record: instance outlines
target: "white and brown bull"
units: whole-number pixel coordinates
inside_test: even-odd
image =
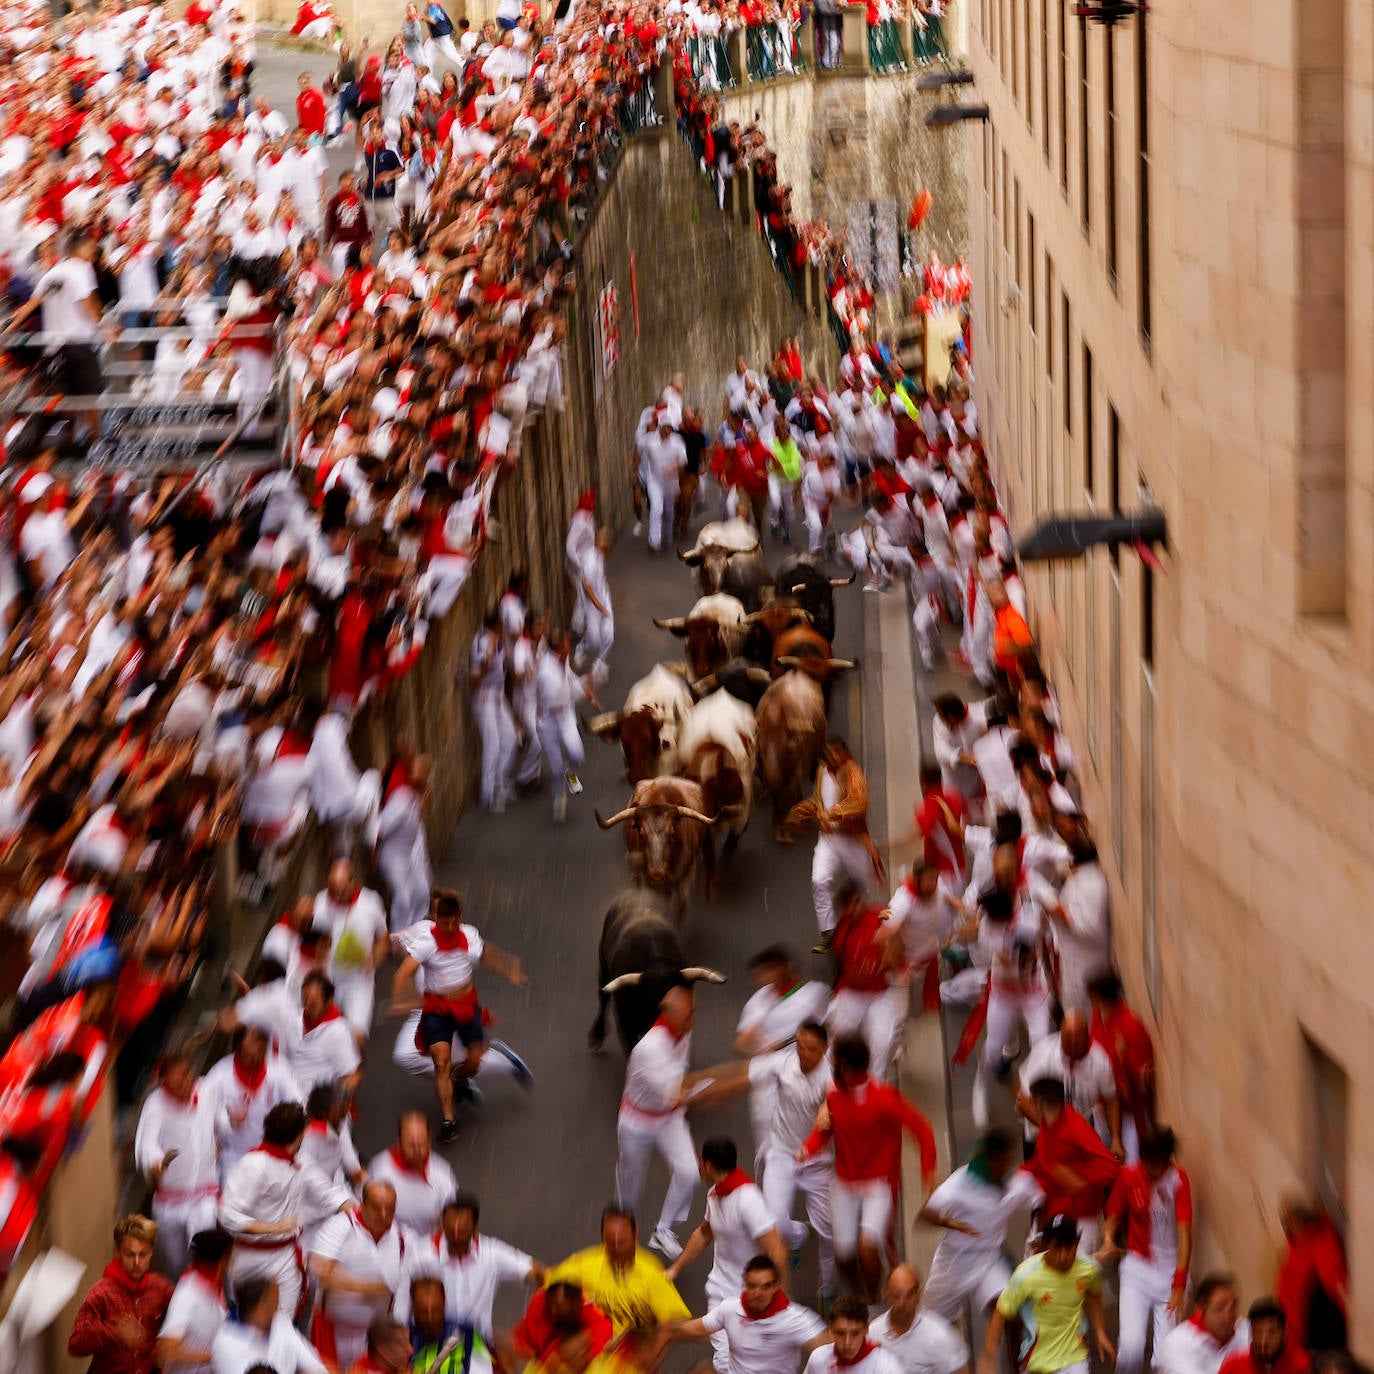
[[[759,534],[749,522],[737,518],[725,521],[710,522],[703,526],[692,549],[685,552],[679,550],[679,558],[695,568],[698,591],[704,595],[722,591],[726,570],[735,560],[750,560],[761,563]]]
[[[702,787],[703,807],[717,817],[716,828],[723,840],[723,855],[731,854],[748,825],[752,803],[757,731],[754,711],[722,688],[700,700],[687,718],[679,737],[679,753],[684,774]]]
[[[693,705],[693,694],[680,673],[658,663],[650,672],[631,687],[621,710],[600,715],[589,722],[589,729],[601,739],[620,743],[626,766],[627,776],[632,783],[676,772],[678,765],[678,737],[681,727]]]
[[[589,1047],[599,1050],[605,1039],[607,1009],[613,999],[622,1044],[627,1054],[655,1022],[663,997],[671,987],[700,982],[723,983],[726,977],[713,969],[686,966],[679,931],[658,896],[637,887],[620,894],[607,909],[598,946],[598,1014],[588,1034]]]
[[[745,607],[737,598],[718,593],[701,597],[686,616],[653,620],[655,625],[685,639],[685,657],[693,680],[705,677],[741,653],[748,631],[748,621]]]
[[[710,829],[716,818],[705,811],[703,788],[684,777],[667,776],[646,779],[636,784],[629,805],[605,821],[595,812],[598,824],[605,830],[624,823],[627,854],[632,874],[652,890],[673,899],[680,924],[684,918],[688,896],[692,890],[701,858],[705,856],[708,879],[713,871],[714,854]]]
[[[810,793],[827,734],[828,720],[825,694],[821,682],[809,673],[793,668],[774,680],[760,699],[756,711],[759,779],[771,795],[773,804],[773,839],[780,843],[791,843],[781,826],[791,807]]]

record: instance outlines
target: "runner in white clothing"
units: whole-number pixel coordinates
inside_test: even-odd
[[[308,1126],[304,1109],[295,1103],[282,1103],[270,1110],[266,1117],[262,1144],[243,1158],[228,1177],[220,1201],[220,1223],[236,1238],[229,1271],[231,1290],[248,1277],[270,1278],[277,1289],[281,1313],[293,1320],[303,1302],[304,1262],[299,1239],[305,1227],[354,1204],[349,1190],[325,1177],[318,1169],[297,1159]]]
[[[953,1172],[932,1192],[917,1219],[945,1231],[935,1251],[921,1299],[922,1306],[951,1322],[957,1321],[967,1301],[971,1300],[977,1317],[996,1301],[1012,1275],[1004,1254],[1008,1227],[1016,1212],[1033,1208],[1041,1197],[1032,1175],[1018,1168],[1016,1147],[1009,1132],[994,1129],[981,1139],[968,1163]]]
[[[609,675],[608,660],[614,639],[614,612],[609,581],[606,570],[606,560],[612,545],[612,532],[604,526],[597,532],[593,546],[584,556],[581,567],[581,589],[585,618],[584,633],[578,648],[579,667],[594,685],[602,685]]]
[[[210,1374],[213,1343],[227,1317],[224,1286],[233,1239],[226,1231],[217,1228],[196,1233],[191,1242],[189,1264],[178,1279],[152,1354],[155,1365],[167,1374]]]
[[[457,1136],[455,1078],[461,1083],[465,1098],[472,1096],[468,1080],[475,1076],[490,1048],[524,1087],[533,1082],[529,1067],[502,1041],[488,1045],[482,1012],[473,982],[478,963],[491,968],[519,988],[529,985],[520,959],[483,940],[475,927],[462,922],[462,902],[457,892],[435,889],[432,920],[419,923],[401,934],[396,942],[405,956],[393,979],[391,1012],[405,1013],[413,1009],[415,975],[422,971],[424,980],[418,1036],[435,1065],[435,1089],[442,1113],[440,1139],[447,1142]],[[451,1044],[456,1035],[467,1053],[462,1060],[454,1063]]]
[[[313,1347],[295,1327],[290,1316],[283,1311],[277,1284],[269,1275],[254,1275],[237,1279],[232,1287],[237,1319],[225,1323],[215,1338],[212,1349],[211,1368],[214,1374],[248,1374],[252,1371],[266,1369],[276,1374],[328,1374],[327,1367]]]
[[[577,676],[571,664],[571,637],[562,630],[551,633],[548,647],[539,664],[536,680],[536,719],[542,751],[549,764],[553,801],[553,820],[559,824],[566,818],[567,796],[580,794],[583,789],[579,774],[585,758],[575,704],[580,697],[595,703],[593,678],[590,674],[584,679]]]
[[[630,1052],[617,1124],[618,1155],[616,1169],[617,1202],[631,1214],[639,1205],[650,1154],[656,1149],[663,1157],[671,1175],[660,1214],[649,1244],[672,1261],[682,1252],[674,1228],[686,1219],[699,1173],[684,1109],[694,1010],[694,994],[688,986],[670,988],[662,1002],[658,1020]]]
[[[244,1025],[233,1032],[232,1053],[217,1061],[201,1079],[201,1089],[215,1112],[215,1136],[219,1151],[218,1171],[221,1184],[238,1160],[262,1139],[262,1125],[267,1112],[279,1102],[302,1101],[303,1094],[284,1058],[269,1055],[269,1036],[260,1027]]]
[[[158,1247],[170,1272],[179,1273],[185,1266],[191,1236],[214,1226],[219,1187],[215,1133],[215,1102],[211,1094],[203,1092],[186,1055],[173,1055],[163,1062],[160,1085],[148,1097],[139,1118],[134,1148],[136,1166],[154,1188],[153,1216],[158,1226]]]
[[[771,1259],[779,1274],[789,1272],[788,1251],[778,1233],[773,1215],[759,1188],[739,1166],[735,1142],[724,1137],[714,1137],[703,1143],[700,1155],[702,1178],[709,1183],[704,1219],[688,1239],[679,1256],[665,1269],[665,1276],[675,1284],[681,1271],[709,1246],[714,1245],[713,1264],[705,1282],[706,1301],[714,1308],[741,1292],[744,1282],[744,1267],[753,1256],[761,1253]],[[711,1335],[717,1374],[730,1374],[730,1352],[723,1328]]]
[[[804,1374],[869,1374],[901,1374],[900,1366],[891,1353],[871,1341],[868,1309],[863,1299],[853,1294],[845,1294],[837,1299],[831,1309],[829,1320],[831,1344],[815,1349],[806,1364]]]
[[[970,1358],[967,1343],[948,1321],[933,1311],[918,1311],[920,1284],[916,1272],[905,1263],[893,1269],[883,1290],[888,1309],[871,1322],[870,1338],[895,1358],[903,1374],[961,1374],[969,1368]]]
[[[396,1221],[396,1191],[390,1183],[373,1180],[363,1187],[360,1203],[331,1218],[321,1227],[313,1242],[309,1262],[319,1290],[312,1331],[313,1343],[324,1358],[343,1369],[351,1369],[366,1351],[369,1325],[390,1312],[396,1295],[408,1295],[407,1251],[413,1257],[420,1242]]]
[[[683,1323],[673,1335],[678,1342],[721,1337],[728,1351],[727,1374],[797,1374],[798,1358],[830,1340],[826,1325],[813,1310],[790,1302],[781,1288],[780,1271],[773,1260],[758,1254],[745,1263],[742,1292],[712,1307],[703,1317]]]
[[[389,1183],[396,1192],[396,1216],[398,1223],[422,1236],[429,1236],[438,1226],[443,1207],[456,1191],[455,1176],[447,1161],[432,1152],[430,1127],[425,1112],[408,1109],[399,1119],[397,1144],[375,1156],[368,1169],[368,1178]]]
[[[330,970],[340,1008],[361,1044],[370,1033],[375,1001],[376,970],[391,950],[385,907],[379,894],[358,884],[351,860],[342,857],[331,864],[325,888],[316,895],[313,924],[330,932],[332,943]]]
[[[498,1238],[478,1234],[480,1206],[476,1195],[459,1191],[444,1205],[441,1228],[418,1249],[411,1272],[436,1275],[443,1281],[446,1318],[462,1327],[472,1327],[489,1345],[493,1337],[493,1307],[497,1290],[503,1283],[544,1283],[547,1267],[526,1253]]]
[[[328,975],[314,971],[303,980],[300,991],[301,1016],[295,1044],[282,1047],[291,1071],[302,1090],[307,1093],[321,1083],[340,1083],[348,1094],[355,1091],[361,1079],[362,1062],[357,1039],[334,1000],[334,985]]]
[[[1075,1009],[1066,1012],[1059,1031],[1034,1045],[1019,1069],[1016,1107],[1026,1120],[1028,1138],[1033,1139],[1039,1130],[1029,1088],[1042,1078],[1055,1078],[1063,1083],[1068,1101],[1094,1128],[1120,1160],[1125,1158],[1122,1136],[1122,1111],[1117,1095],[1114,1070],[1105,1049],[1091,1038],[1089,1023],[1083,1012]]]

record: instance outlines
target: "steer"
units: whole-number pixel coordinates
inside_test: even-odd
[[[693,680],[705,677],[741,652],[747,632],[747,614],[742,603],[734,597],[723,594],[712,594],[701,597],[686,616],[667,619],[654,618],[654,625],[686,638],[685,655]]]
[[[810,792],[826,737],[828,723],[825,696],[821,683],[808,673],[794,668],[773,681],[756,707],[759,777],[773,799],[773,839],[781,844],[792,842],[781,826],[791,807]]]
[[[774,654],[774,647],[779,637],[794,628],[812,625],[809,613],[790,597],[775,598],[760,610],[747,616],[748,629],[744,652],[746,656],[761,664],[771,664]]]
[[[595,812],[598,824],[606,830],[624,822],[626,845],[632,873],[639,872],[648,888],[674,898],[679,924],[684,918],[688,896],[693,886],[700,857],[704,850],[708,876],[714,867],[710,828],[716,818],[705,813],[703,788],[686,778],[667,776],[642,780],[635,785],[629,806],[605,821]]]
[[[679,752],[684,773],[703,788],[704,808],[718,818],[715,829],[724,831],[723,855],[732,854],[749,822],[756,757],[756,724],[753,710],[721,688],[699,701],[687,718],[679,738]]]
[[[854,661],[834,658],[829,641],[810,626],[798,625],[786,630],[775,639],[771,667],[775,677],[790,669],[798,668],[823,681],[827,681],[836,673],[856,667]]]
[[[650,672],[631,687],[621,710],[600,715],[589,722],[590,730],[605,741],[620,741],[628,778],[633,784],[650,777],[673,773],[677,766],[677,741],[681,726],[693,704],[693,695],[680,673],[658,663]]]
[[[727,566],[738,557],[759,561],[760,540],[757,531],[746,520],[732,519],[727,521],[711,522],[703,526],[692,549],[678,554],[682,560],[695,568],[699,593],[708,594],[722,590],[723,579]]]
[[[655,1022],[664,994],[673,986],[700,981],[723,983],[726,979],[717,970],[685,966],[679,931],[667,913],[660,898],[638,887],[621,893],[606,911],[598,949],[598,1014],[588,1034],[588,1044],[595,1051],[605,1043],[607,1006],[614,997],[615,1014],[622,1045],[628,1053]]]

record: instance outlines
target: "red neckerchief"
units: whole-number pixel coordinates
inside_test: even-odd
[[[676,1041],[680,1041],[683,1037],[683,1035],[675,1031],[669,1022],[664,1016],[660,1015],[654,1023],[654,1026],[663,1028],[668,1031],[671,1038]]]
[[[331,1003],[317,1019],[312,1018],[307,1014],[303,1013],[302,1021],[305,1034],[309,1034],[319,1026],[331,1021],[341,1019],[341,1013],[336,1005]]]
[[[112,1281],[131,1294],[140,1294],[146,1290],[148,1281],[148,1273],[139,1280],[132,1279],[124,1269],[117,1258],[109,1261],[103,1272],[103,1277]]]
[[[245,1073],[241,1065],[237,1055],[233,1059],[233,1073],[236,1080],[241,1086],[251,1093],[256,1093],[266,1079],[267,1067],[265,1059],[250,1073]]]
[[[750,1309],[747,1298],[747,1294],[741,1293],[741,1303],[743,1314],[747,1320],[765,1320],[774,1316],[785,1309],[789,1304],[788,1298],[779,1288],[774,1293],[768,1304],[762,1311],[756,1313]]]
[[[428,1183],[427,1168],[427,1161],[423,1167],[416,1169],[406,1163],[397,1147],[390,1147],[389,1154],[393,1163],[397,1169],[403,1173],[417,1175],[423,1182]]]
[[[866,1340],[857,1355],[852,1359],[846,1359],[839,1355],[838,1351],[835,1352],[835,1365],[840,1368],[848,1368],[859,1364],[878,1348],[876,1344],[870,1340]]]
[[[432,930],[437,950],[446,953],[461,950],[466,951],[469,947],[467,938],[461,926],[452,935],[442,932],[436,922],[432,922]]]
[[[742,1187],[753,1182],[750,1176],[739,1167],[735,1167],[712,1188],[712,1193],[718,1200],[722,1200]]]
[[[388,800],[399,790],[410,785],[410,773],[408,763],[402,759],[397,761],[389,773],[384,792],[384,800]]]
[[[295,1158],[287,1147],[273,1144],[264,1141],[253,1149],[250,1153],[262,1153],[279,1160],[291,1164],[294,1168]]]

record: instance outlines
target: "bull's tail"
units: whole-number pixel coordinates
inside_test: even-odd
[[[595,1052],[601,1050],[605,1042],[607,1013],[610,999],[608,994],[603,990],[609,979],[608,971],[603,966],[599,968],[597,985],[598,989],[598,1009],[597,1014],[587,1036],[588,1048]]]

